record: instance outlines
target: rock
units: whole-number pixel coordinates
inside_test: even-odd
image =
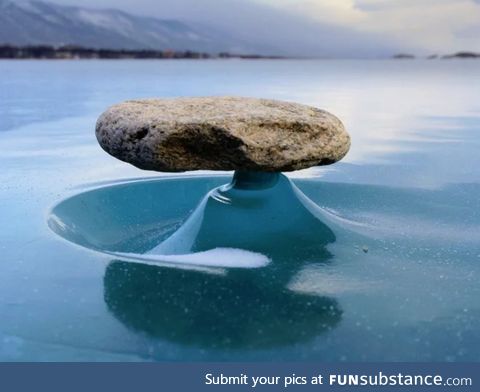
[[[121,103],[110,108],[98,119],[96,130],[97,139],[104,150],[115,157],[143,169],[170,172],[194,170],[247,170],[272,172],[297,170],[319,165],[331,164],[341,159],[349,150],[350,138],[339,119],[327,112],[310,106],[273,100],[232,97],[191,98],[134,100]]]

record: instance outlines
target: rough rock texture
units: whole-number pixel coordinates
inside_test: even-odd
[[[143,169],[170,172],[193,170],[235,170],[239,169],[271,172],[296,170],[318,165],[327,165],[340,160],[349,150],[350,138],[339,119],[327,112],[310,106],[273,100],[232,97],[209,97],[203,98],[154,99],[129,101],[111,107],[98,119],[96,130],[97,139],[104,150],[115,157]]]

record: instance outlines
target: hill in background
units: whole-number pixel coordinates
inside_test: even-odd
[[[273,50],[261,45],[251,44],[230,34],[203,25],[175,20],[164,20],[150,17],[136,16],[122,11],[111,9],[101,10],[59,5],[41,1],[31,1],[15,2],[8,0],[0,0],[0,44],[9,44],[18,46],[31,45],[49,45],[57,47],[65,45],[75,45],[92,48],[126,49],[137,50],[141,49],[164,50],[168,49],[215,53],[221,52],[240,53],[257,53]]]

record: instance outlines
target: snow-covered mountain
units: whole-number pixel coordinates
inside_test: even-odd
[[[265,48],[250,44],[223,31],[219,31],[203,25],[175,20],[166,20],[148,17],[136,16],[122,11],[111,9],[102,10],[58,5],[42,1],[22,1],[0,0],[0,44],[27,45],[77,45],[95,48],[128,49],[189,50],[214,53],[224,51],[235,53],[251,53],[262,52]]]

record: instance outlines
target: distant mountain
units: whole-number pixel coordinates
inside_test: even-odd
[[[78,7],[65,6],[39,1],[20,1],[0,0],[0,44],[27,45],[50,45],[54,46],[75,45],[93,48],[125,49],[186,50],[214,53],[223,51],[233,53],[255,53],[265,51],[264,47],[250,44],[223,31],[216,31],[209,27],[176,20],[166,20],[147,17],[135,16],[122,11],[111,9],[100,10]]]

